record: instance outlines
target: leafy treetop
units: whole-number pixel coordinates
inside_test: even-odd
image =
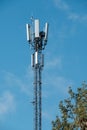
[[[87,130],[87,84],[84,82],[83,81],[82,87],[77,88],[77,92],[76,93],[74,92],[73,91],[71,87],[69,87],[69,92],[68,90],[69,96],[70,97],[64,100],[65,101],[60,101],[59,106],[60,111],[61,113],[61,117],[56,116],[56,120],[54,121],[52,121],[52,130],[76,130],[80,129],[83,130]]]

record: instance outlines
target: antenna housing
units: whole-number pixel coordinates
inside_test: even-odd
[[[31,42],[31,38],[30,25],[28,24],[26,24],[26,28],[27,36],[27,41],[30,42]]]

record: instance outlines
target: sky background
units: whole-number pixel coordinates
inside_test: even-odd
[[[42,83],[43,89],[43,108],[42,112],[43,118],[43,130],[51,130],[52,128],[51,121],[56,119],[55,118],[59,113],[58,105],[60,100],[62,100],[68,96],[67,92],[70,85],[74,90],[81,85],[83,81],[87,81],[87,0],[0,0],[0,130],[33,130],[33,107],[31,103],[33,98],[33,72],[31,66],[31,56],[32,51],[31,51],[26,39],[26,29],[25,27],[26,23],[31,23],[31,16],[40,20],[40,26],[42,31],[46,22],[50,23],[49,24],[49,34],[48,43],[43,53],[45,53],[45,64],[44,69],[42,74],[43,84]]]

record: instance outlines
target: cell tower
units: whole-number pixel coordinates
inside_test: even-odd
[[[32,17],[32,23],[31,27],[30,24],[26,24],[27,37],[27,41],[28,41],[33,51],[33,54],[31,54],[31,65],[34,71],[34,97],[33,101],[34,109],[34,130],[42,130],[42,85],[41,74],[43,73],[41,73],[44,66],[44,58],[43,49],[44,51],[46,44],[47,46],[48,32],[48,23],[45,23],[45,26],[44,31],[40,31],[40,24],[38,19],[33,19]]]

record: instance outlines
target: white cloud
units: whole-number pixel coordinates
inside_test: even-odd
[[[87,22],[87,14],[85,15],[83,15],[82,20],[83,21]]]
[[[45,120],[48,120],[52,118],[50,114],[48,112],[44,111],[43,110],[42,115]]]
[[[55,83],[54,81],[53,84],[55,87],[61,89],[59,90],[63,89],[61,90],[66,90],[66,88],[70,86],[71,84],[72,86],[72,81],[65,78],[61,76],[57,77],[54,78]]]
[[[69,6],[65,1],[61,0],[54,0],[56,7],[62,10],[67,10],[65,11],[69,10]]]
[[[85,14],[79,15],[81,14],[75,13],[71,13],[68,15],[68,19],[75,21],[82,22],[87,22],[87,15]]]
[[[5,81],[6,83],[9,87],[17,87],[18,89],[21,90],[21,92],[22,92],[28,95],[28,96],[31,95],[31,89],[30,88],[31,88],[31,86],[29,82],[30,80],[29,79],[31,78],[31,75],[29,75],[29,78],[28,78],[28,74],[25,74],[24,76],[23,79],[20,78],[15,75],[12,73],[11,72],[4,72],[5,75]],[[27,81],[25,82],[25,81]],[[27,78],[28,78],[28,79]]]
[[[65,12],[63,13],[66,13],[67,17],[67,19],[74,21],[81,22],[86,22],[87,24],[87,14],[81,13],[77,13],[75,10],[74,12],[72,7],[71,9],[71,6],[64,0],[54,0],[54,3],[57,8]]]
[[[80,19],[80,15],[79,15],[75,13],[70,13],[70,15],[68,17],[69,19],[74,20],[79,20]]]
[[[65,97],[68,93],[68,87],[73,85],[73,81],[62,76],[58,76],[51,74],[49,75],[51,76],[47,75],[46,77],[46,81],[45,79],[44,83],[47,87],[46,90],[47,88],[47,93],[49,89],[49,94],[47,95],[51,96],[56,95],[60,94],[58,95],[63,95],[64,96],[65,94]]]
[[[8,91],[5,91],[1,97],[0,95],[0,118],[1,120],[1,116],[2,116],[11,112],[15,111],[16,107],[16,105],[14,97],[12,93]]]
[[[2,74],[3,75],[2,78],[3,78],[2,89],[4,91],[3,94],[1,90],[0,97],[0,121],[3,121],[7,114],[9,114],[15,112],[16,108],[16,104],[15,97],[13,96],[17,94],[14,90],[17,90],[19,94],[22,93],[26,95],[27,96],[32,96],[33,92],[32,91],[33,88],[30,86],[33,86],[33,83],[30,81],[32,77],[31,74],[31,72],[29,73],[28,74],[29,68],[23,77],[21,75],[20,78],[16,75],[10,72],[3,71]],[[5,91],[5,89],[7,90],[9,91]],[[12,94],[14,93],[14,95]]]
[[[60,71],[61,72],[63,68],[63,64],[62,60],[63,60],[62,56],[56,57],[57,58],[52,58],[51,56],[48,57],[51,57],[51,59],[50,61],[49,58],[46,62],[47,64],[45,66],[46,69],[44,73],[43,77],[45,77],[43,80],[42,86],[45,86],[45,90],[43,87],[43,97],[45,98],[49,98],[49,97],[54,95],[54,94],[58,95],[58,93],[62,93],[61,94],[67,95],[68,87],[73,84],[73,81],[70,79],[68,79],[61,75],[60,77]],[[58,71],[59,73],[57,73]]]
[[[51,69],[57,67],[57,69],[61,69],[62,67],[62,58],[60,57],[55,57],[57,58],[52,59],[54,58],[51,58],[46,61],[47,63],[46,62],[46,66],[47,70],[49,67]],[[51,56],[50,55],[50,57],[51,57]]]

